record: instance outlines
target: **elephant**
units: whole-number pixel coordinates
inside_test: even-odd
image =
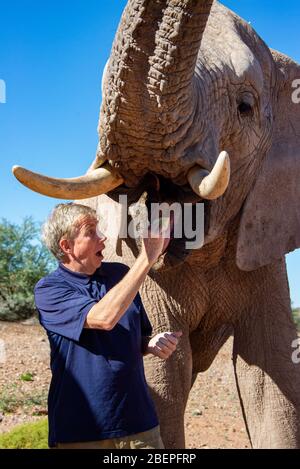
[[[128,0],[119,25],[102,81],[103,93],[98,130],[99,140],[95,158],[85,176],[67,180],[50,178],[20,167],[14,167],[14,175],[30,189],[49,196],[80,201],[95,208],[100,215],[103,205],[119,206],[119,195],[127,195],[131,205],[139,201],[147,207],[153,202],[204,204],[204,242],[196,249],[186,249],[182,240],[172,239],[168,248],[150,272],[141,289],[142,298],[155,332],[166,330],[183,330],[177,353],[166,362],[154,357],[145,359],[146,376],[158,411],[163,441],[167,448],[184,448],[184,412],[194,377],[209,368],[224,343],[233,335],[232,361],[243,417],[252,448],[300,448],[300,366],[292,361],[293,345],[298,336],[292,318],[285,254],[300,247],[300,143],[299,64],[281,53],[270,49],[249,24],[216,0]],[[120,237],[108,244],[107,258],[131,265],[138,253],[140,240]],[[129,211],[125,223],[140,215]]]

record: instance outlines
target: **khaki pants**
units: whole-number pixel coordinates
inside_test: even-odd
[[[160,435],[160,430],[159,426],[156,427],[147,431],[123,437],[103,440],[83,442],[69,443],[57,443],[56,449],[165,449]]]

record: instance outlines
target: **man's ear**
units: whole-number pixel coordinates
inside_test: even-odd
[[[300,65],[278,52],[272,52],[278,70],[277,91],[277,105],[274,110],[275,114],[274,130],[272,147],[267,155],[258,178],[246,200],[243,211],[239,231],[237,250],[237,264],[240,269],[251,271],[268,264],[300,246]]]
[[[59,241],[59,245],[61,249],[64,253],[65,254],[71,254],[72,250],[72,242],[69,240],[65,238],[63,238]]]

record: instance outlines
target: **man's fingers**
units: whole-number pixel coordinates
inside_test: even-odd
[[[169,333],[165,333],[164,336],[165,340],[167,340],[172,343],[172,344],[176,346],[178,343],[178,339],[173,334]]]
[[[164,359],[166,359],[170,356],[168,355],[170,354],[166,353],[159,348],[161,347],[156,346],[154,347],[155,353],[159,358]]]
[[[162,336],[159,340],[159,345],[165,347],[171,351],[175,351],[176,347],[176,343],[172,342],[169,337],[167,338],[163,338]],[[177,341],[177,339],[173,339],[175,338],[172,339]]]
[[[152,347],[153,353],[155,355],[162,359],[166,359],[170,357],[175,350],[178,344],[178,340],[182,335],[182,331],[178,331],[172,332],[168,331],[168,332],[161,333],[154,337],[150,342],[150,346]]]
[[[171,334],[176,337],[179,338],[182,336],[183,332],[181,331],[175,331],[177,332],[172,332]]]
[[[163,245],[162,252],[163,254],[166,250],[170,242],[170,238],[165,238],[164,244]]]
[[[163,337],[167,339],[175,345],[179,344],[178,343],[178,339],[182,336],[182,331],[177,331],[175,332],[168,332],[164,333]]]

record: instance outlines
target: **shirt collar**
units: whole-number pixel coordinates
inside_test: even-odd
[[[69,269],[65,266],[63,264],[59,263],[58,271],[65,277],[71,279],[69,280],[74,281],[83,284],[87,284],[92,280],[104,274],[101,271],[101,266],[99,269],[98,268],[94,274],[90,275],[78,272],[73,271]]]

